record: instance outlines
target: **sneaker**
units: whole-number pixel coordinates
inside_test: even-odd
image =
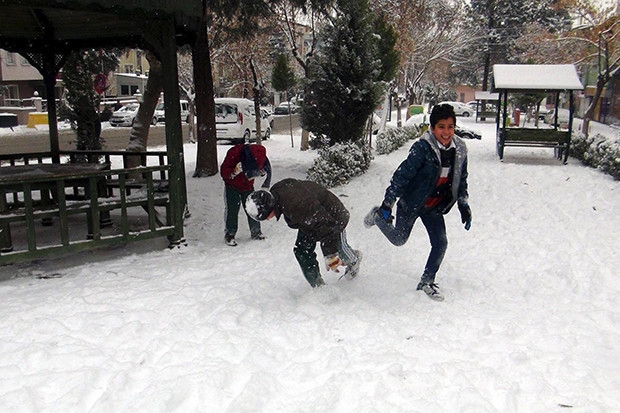
[[[257,233],[259,234],[255,234],[251,235],[251,239],[254,240],[264,240],[266,237],[261,233]]]
[[[358,275],[361,263],[363,256],[360,250],[354,250],[355,253],[357,257],[357,260],[352,264],[348,266],[347,266],[346,270],[344,274],[341,278],[344,278],[348,280],[352,280]]]
[[[364,225],[366,228],[370,228],[375,225],[375,216],[377,212],[379,209],[379,207],[373,207],[369,213],[364,217]]]
[[[225,241],[226,245],[231,246],[237,246],[237,243],[235,239],[234,235],[229,234],[225,234]]]
[[[420,282],[417,287],[417,290],[421,290],[425,292],[430,299],[437,301],[443,301],[444,297],[439,290],[439,289],[438,285],[434,283]]]

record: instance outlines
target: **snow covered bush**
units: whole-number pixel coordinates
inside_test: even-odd
[[[581,132],[573,132],[571,142],[570,155],[580,160],[585,164],[599,169],[615,178],[620,180],[620,139],[616,138],[615,141],[600,134],[597,134],[587,137]]]
[[[399,128],[392,128],[386,130],[377,136],[376,141],[376,152],[380,155],[388,154],[398,149],[404,145],[409,141],[418,138],[422,133],[420,128],[417,124],[412,126],[407,126]]]
[[[361,175],[368,170],[371,161],[373,157],[370,149],[368,145],[350,142],[333,145],[319,150],[319,156],[314,160],[314,164],[310,167],[307,173],[308,179],[318,183],[329,188],[348,183],[352,177]]]

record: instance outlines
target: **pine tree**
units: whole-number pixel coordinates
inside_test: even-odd
[[[331,146],[337,143],[352,141],[359,141],[363,138],[365,123],[378,104],[380,99],[381,85],[378,81],[381,74],[381,62],[377,55],[376,43],[372,28],[372,13],[368,10],[368,0],[338,0],[336,8],[336,16],[331,20],[332,24],[327,26],[321,37],[325,46],[310,60],[307,89],[310,96],[305,96],[302,112],[302,126],[315,134],[315,146],[326,144]]]
[[[285,54],[280,54],[274,66],[272,74],[272,86],[276,91],[283,92],[287,92],[287,101],[289,98],[288,93],[291,88],[295,86],[296,82],[295,76],[293,71],[290,67],[286,58]]]
[[[76,144],[76,150],[97,150],[101,149],[100,135],[101,131],[101,123],[98,112],[99,96],[94,89],[93,81],[96,75],[101,73],[107,76],[110,72],[116,69],[118,65],[118,58],[114,53],[104,50],[85,50],[73,52],[63,67],[63,81],[67,90],[66,97],[67,106],[65,111],[77,135]]]

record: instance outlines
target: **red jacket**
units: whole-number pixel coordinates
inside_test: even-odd
[[[226,186],[231,187],[241,192],[254,191],[254,179],[248,179],[245,173],[242,172],[235,176],[234,173],[236,167],[242,160],[242,151],[245,144],[237,144],[229,149],[223,162],[220,168],[220,173]],[[271,172],[271,167],[268,159],[266,155],[266,150],[263,145],[249,144],[248,145],[259,169],[267,175],[262,186],[267,188],[270,186]]]

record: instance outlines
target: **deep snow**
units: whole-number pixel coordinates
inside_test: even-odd
[[[235,248],[223,244],[223,184],[220,176],[193,179],[196,146],[185,145],[190,216],[185,227],[188,246],[168,250],[163,240],[0,268],[0,412],[592,412],[615,412],[620,408],[620,214],[620,183],[572,158],[566,166],[554,159],[550,149],[507,148],[503,163],[495,155],[494,126],[459,118],[458,124],[481,131],[482,141],[469,141],[470,200],[473,213],[472,230],[464,231],[456,207],[447,217],[449,248],[437,279],[447,299],[439,304],[415,289],[429,250],[427,235],[419,222],[405,247],[392,247],[376,228],[365,229],[361,219],[372,206],[379,204],[394,169],[406,156],[409,144],[391,155],[376,156],[368,173],[335,190],[353,215],[347,231],[351,245],[365,252],[360,275],[353,281],[338,280],[338,274],[323,272],[327,286],[313,291],[302,276],[292,252],[296,232],[274,219],[263,224],[266,241],[250,241],[248,227],[242,218]],[[299,151],[299,130],[292,149],[289,135],[275,135],[265,143],[274,171],[273,183],[286,177],[303,178],[317,153]],[[228,146],[218,147],[221,162]]]

